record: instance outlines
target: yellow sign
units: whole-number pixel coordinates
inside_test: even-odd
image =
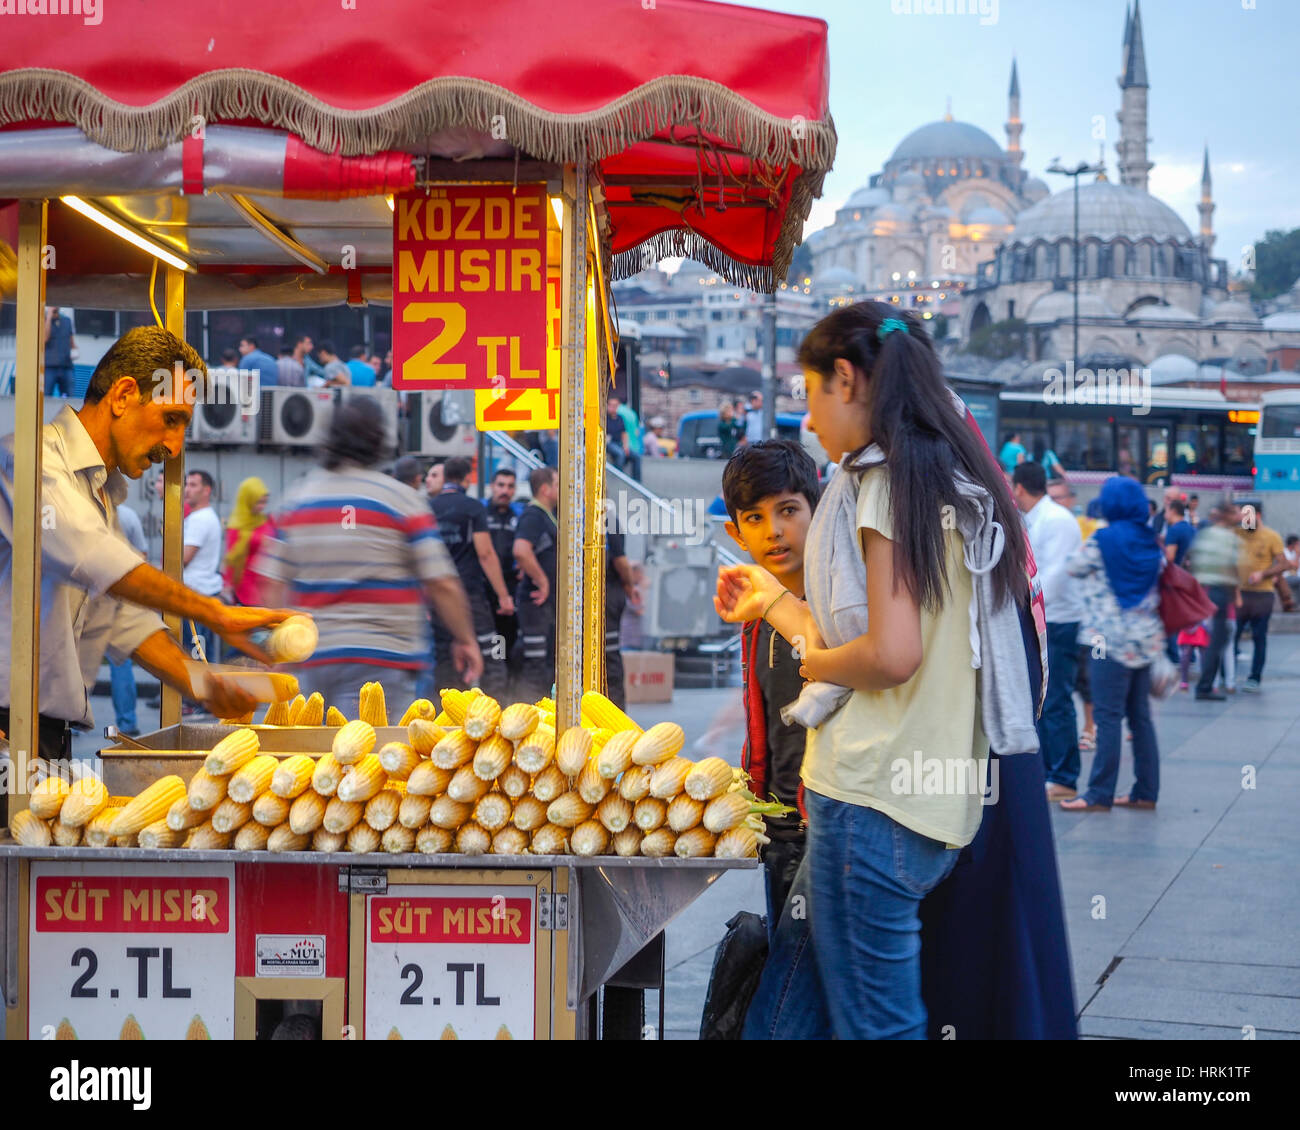
[[[475,425],[480,430],[519,431],[557,430],[559,426],[560,359],[560,278],[558,269],[548,273],[546,292],[548,337],[546,355],[546,387],[536,389],[507,388],[503,379],[496,388],[475,390]]]
[[[1260,412],[1256,410],[1229,410],[1229,423],[1257,424],[1259,422]]]

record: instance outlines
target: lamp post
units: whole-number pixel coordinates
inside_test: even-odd
[[[1079,293],[1080,271],[1079,236],[1079,201],[1078,192],[1080,175],[1091,173],[1100,173],[1104,171],[1104,166],[1081,162],[1073,169],[1062,166],[1059,158],[1055,158],[1052,165],[1045,171],[1049,173],[1069,176],[1073,182],[1073,242],[1072,246],[1073,268],[1073,337],[1072,360],[1075,372],[1078,368],[1079,336]]]

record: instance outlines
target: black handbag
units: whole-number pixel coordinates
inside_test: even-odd
[[[768,935],[765,918],[751,912],[741,911],[727,922],[727,931],[716,950],[703,1012],[699,1039],[704,1040],[739,1040],[741,1036],[750,1002],[756,990],[768,956]]]

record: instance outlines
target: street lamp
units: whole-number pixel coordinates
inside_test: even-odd
[[[1080,261],[1079,246],[1079,199],[1078,195],[1079,177],[1084,174],[1104,172],[1104,166],[1099,164],[1094,166],[1082,161],[1072,169],[1062,166],[1058,156],[1046,171],[1053,174],[1065,175],[1073,179],[1074,230],[1072,250],[1073,262],[1073,344],[1072,354],[1074,370],[1078,370],[1079,304]]]

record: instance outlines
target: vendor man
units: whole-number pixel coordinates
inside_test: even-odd
[[[89,697],[106,650],[118,662],[128,657],[188,697],[196,698],[187,673],[185,653],[166,630],[158,610],[202,622],[240,651],[270,661],[246,634],[285,619],[287,612],[224,605],[218,598],[197,594],[144,562],[122,534],[115,507],[127,497],[126,477],[137,480],[155,465],[180,454],[195,399],[195,376],[206,374],[204,363],[191,347],[162,327],[132,328],[109,349],[95,370],[80,410],[67,405],[44,430],[41,524],[42,571],[39,683],[39,751],[46,758],[62,758],[70,753],[70,727],[89,729],[93,724]],[[0,440],[0,730],[10,730],[14,450],[12,435]],[[235,717],[253,710],[255,703],[242,689],[211,679],[216,685],[204,704],[216,717]]]

